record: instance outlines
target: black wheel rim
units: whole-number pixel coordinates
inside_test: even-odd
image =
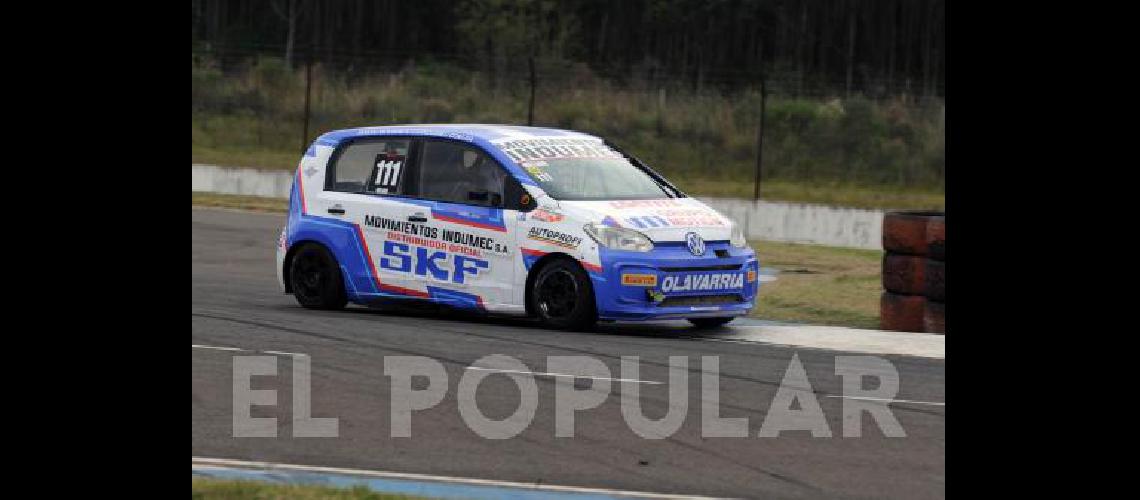
[[[317,255],[312,253],[305,253],[297,257],[297,264],[294,270],[293,279],[294,291],[302,297],[307,298],[319,297],[325,277],[325,267]]]
[[[559,269],[543,276],[536,288],[539,308],[544,316],[551,318],[564,318],[571,315],[575,310],[578,299],[578,287],[574,276],[566,270]]]

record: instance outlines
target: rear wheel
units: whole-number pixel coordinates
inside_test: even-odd
[[[732,321],[735,317],[712,317],[710,318],[688,318],[689,322],[699,329],[712,328],[718,327],[726,324]]]
[[[314,244],[306,244],[293,255],[290,267],[290,282],[294,296],[300,305],[313,309],[342,309],[347,302],[341,271],[334,257],[322,246]]]
[[[577,263],[567,259],[559,259],[550,262],[540,270],[528,292],[536,314],[545,326],[560,329],[588,329],[597,321],[594,295],[588,275]]]

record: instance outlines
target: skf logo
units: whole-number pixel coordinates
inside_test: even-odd
[[[629,286],[636,286],[655,287],[657,284],[657,276],[654,274],[622,274],[622,284]]]
[[[380,260],[380,268],[398,273],[413,274],[418,277],[429,276],[437,281],[464,284],[479,276],[482,271],[487,271],[490,266],[488,261],[459,254],[452,254],[422,247],[412,247],[403,243],[387,240],[383,246],[383,255]],[[450,266],[446,265],[448,260],[452,261]]]

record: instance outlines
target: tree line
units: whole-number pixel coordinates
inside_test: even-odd
[[[280,54],[291,67],[302,58],[340,67],[398,65],[422,58],[449,61],[471,69],[512,77],[525,71],[528,59],[583,64],[597,74],[620,81],[635,79],[682,84],[694,88],[755,86],[760,80],[789,94],[839,94],[943,96],[946,69],[945,0],[415,0],[193,0],[192,39],[196,51],[254,50]]]

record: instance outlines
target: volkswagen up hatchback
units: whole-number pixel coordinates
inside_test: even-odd
[[[411,125],[360,128],[328,132],[317,139],[302,157],[292,188],[287,222],[279,241],[275,263],[281,287],[306,308],[338,309],[350,302],[365,305],[393,299],[426,301],[470,310],[534,316],[550,327],[582,330],[598,320],[686,319],[699,327],[719,326],[749,312],[756,298],[758,262],[738,226],[701,202],[690,198],[645,164],[598,137],[566,130],[500,125]]]

